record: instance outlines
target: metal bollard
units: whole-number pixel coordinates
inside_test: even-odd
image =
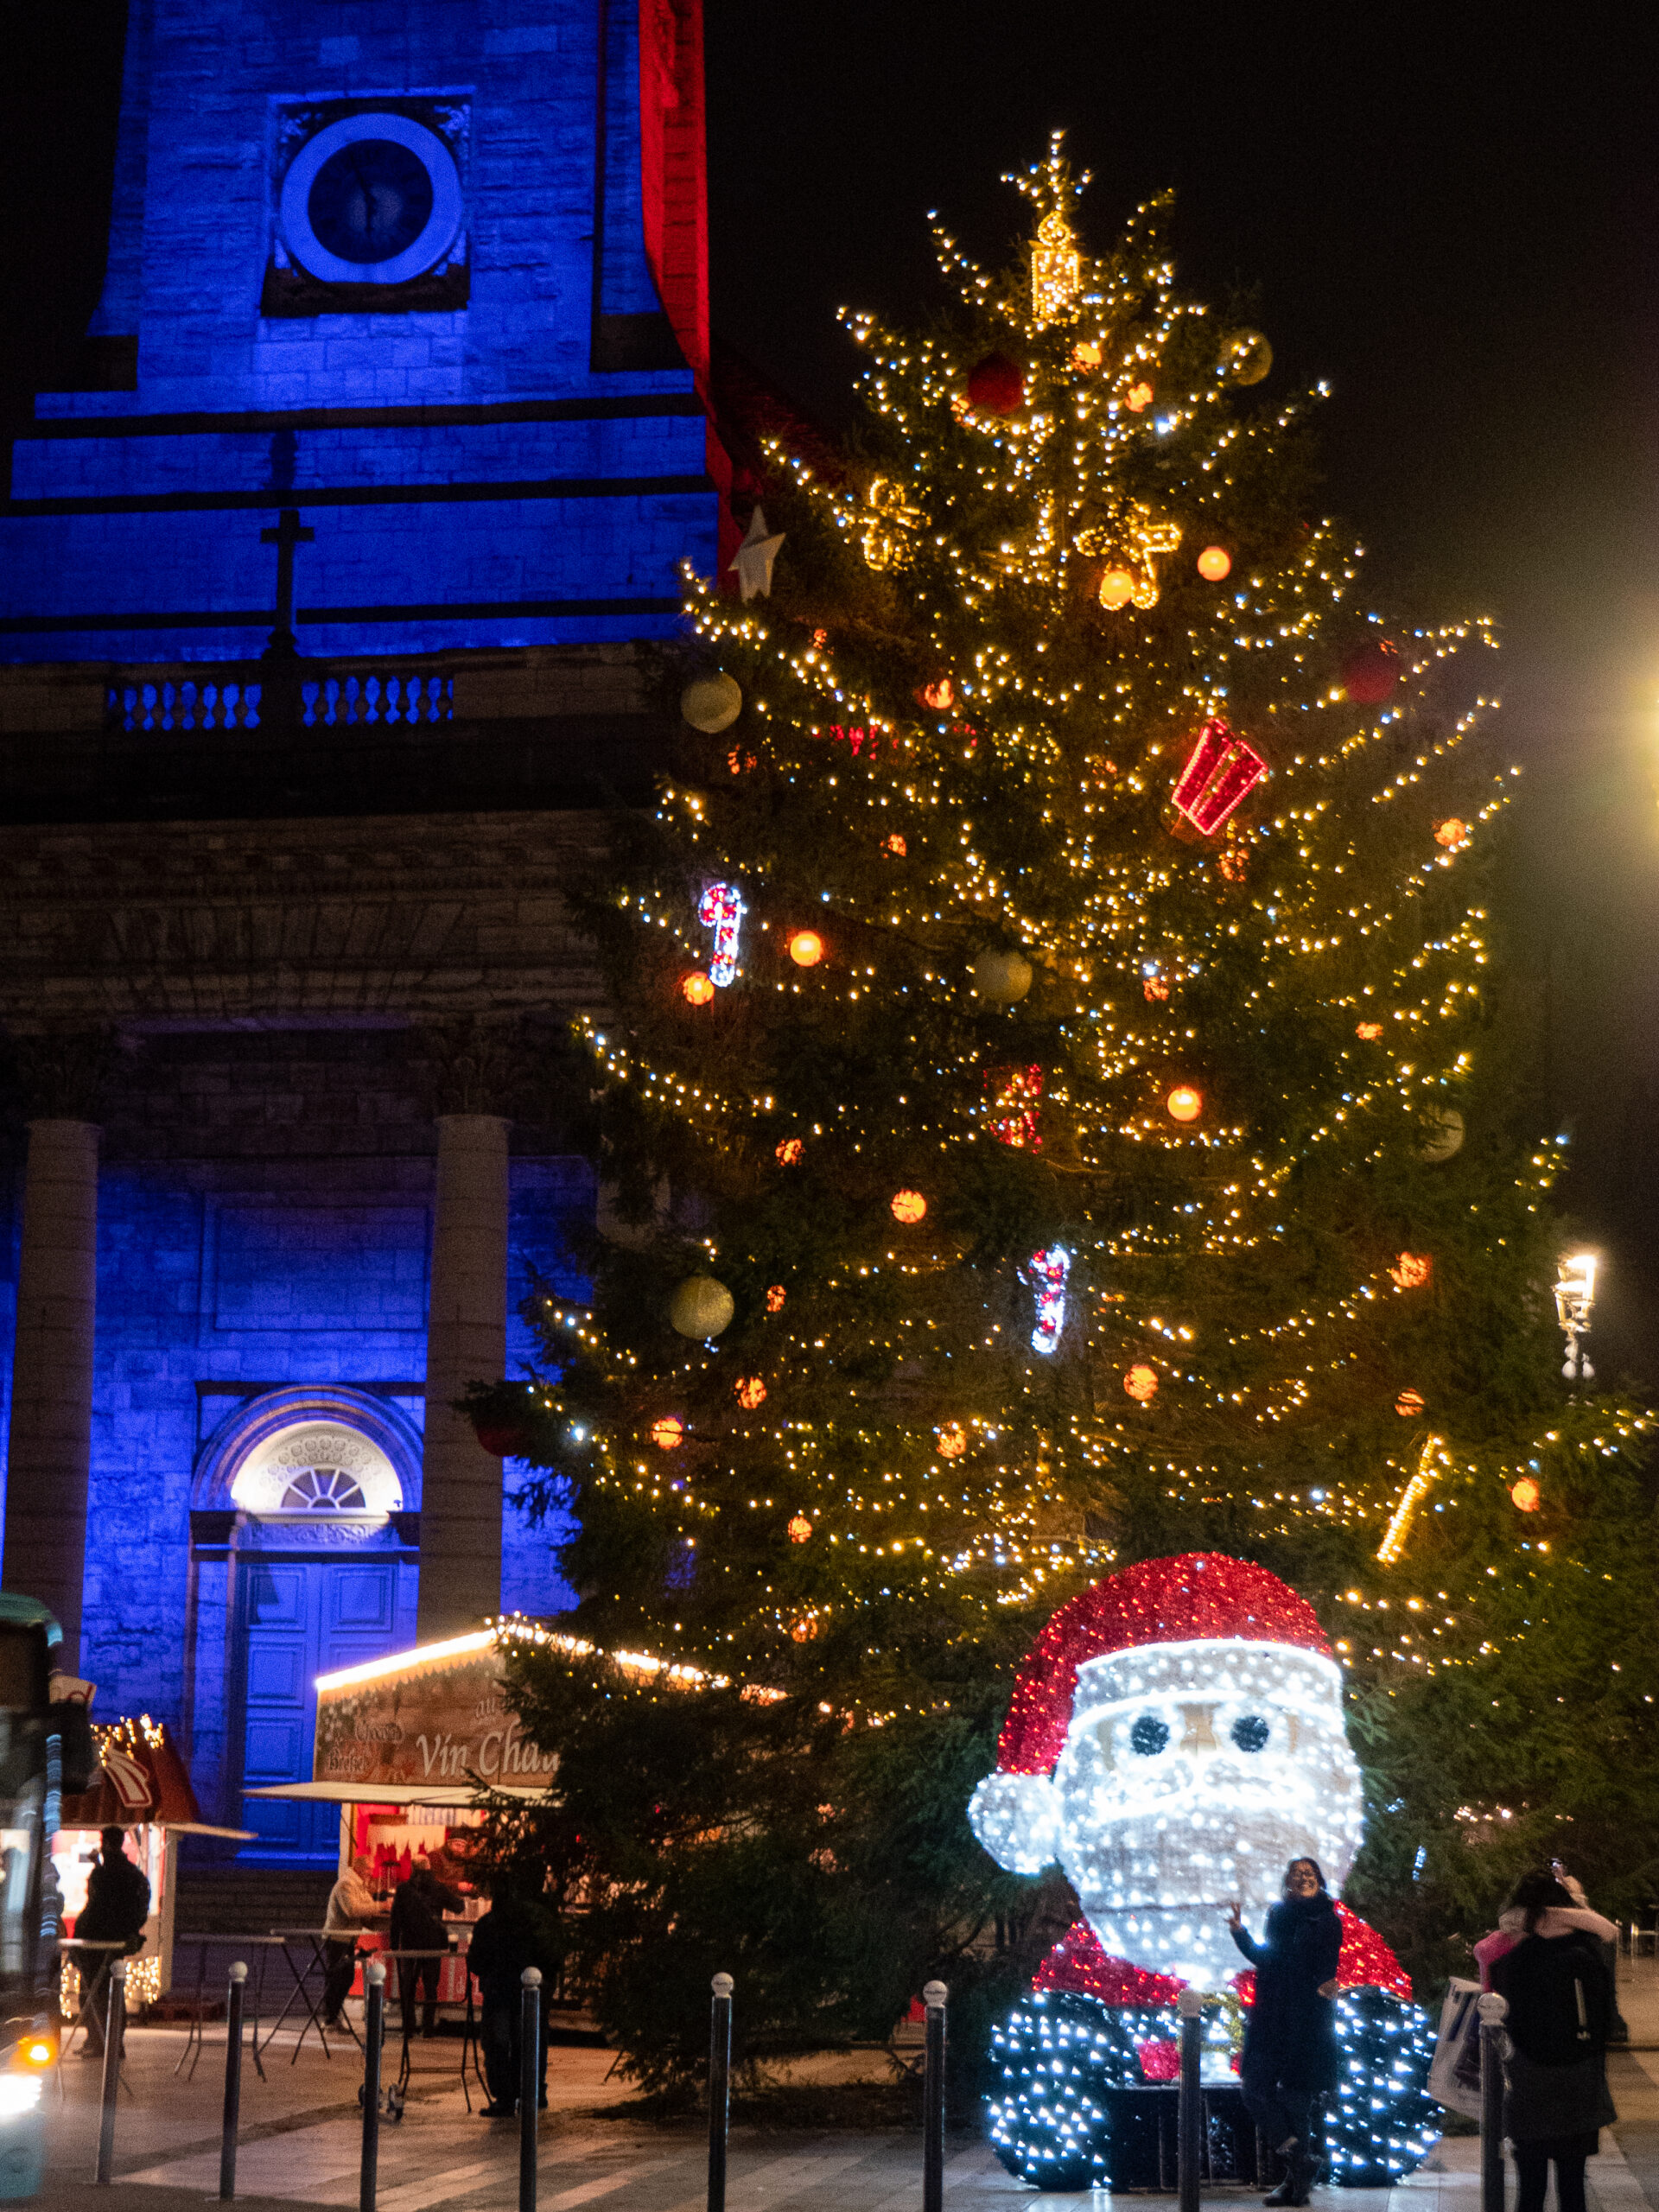
[[[1481,2212],[1504,2212],[1505,2190],[1503,2149],[1503,2088],[1502,2024],[1508,2012],[1507,2000],[1495,1993],[1487,1993],[1479,1999],[1481,2062],[1480,2192]]]
[[[227,1998],[227,2030],[219,2193],[221,2202],[234,2200],[239,2113],[240,2074],[247,1964],[238,1961],[231,1966]]]
[[[537,2164],[541,2050],[541,1973],[533,1967],[524,1969],[521,1980],[520,2063],[518,2091],[519,2122],[518,2212],[535,2212],[537,2185]]]
[[[728,2126],[733,1977],[723,1973],[713,1976],[709,2075],[709,2145],[708,2212],[725,2212]]]
[[[109,1972],[102,2078],[102,2104],[95,2182],[106,2186],[112,2179],[116,2113],[125,2025],[125,1986],[129,1963],[124,1957],[113,1961]]]
[[[386,1970],[383,1961],[373,1958],[365,1967],[365,2073],[362,2091],[362,2136],[359,2183],[359,2212],[375,2212],[378,2183],[378,2128],[381,2092],[381,2065],[384,2039]]]
[[[1203,2102],[1200,2074],[1202,1998],[1198,1991],[1185,1987],[1178,1995],[1177,2008],[1179,2018],[1179,2073],[1178,2106],[1178,2183],[1179,2212],[1198,2212],[1203,2146]]]
[[[943,1983],[933,1980],[925,1985],[923,1993],[925,2013],[925,2049],[923,2212],[942,2212],[943,2198],[946,1987]]]

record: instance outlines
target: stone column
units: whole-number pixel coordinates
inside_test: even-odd
[[[481,1450],[469,1421],[451,1408],[470,1382],[499,1380],[505,1372],[509,1182],[506,1119],[480,1113],[439,1116],[427,1351],[417,1626],[422,1643],[464,1631],[500,1609],[503,1476],[501,1459]]]
[[[79,1672],[91,1440],[96,1282],[98,1127],[83,1120],[35,1119],[29,1123],[5,1502],[3,1579],[8,1590],[39,1599],[54,1613],[63,1630],[62,1666],[69,1673]]]

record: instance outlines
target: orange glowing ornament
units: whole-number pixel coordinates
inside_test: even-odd
[[[1221,582],[1229,575],[1232,564],[1230,556],[1219,545],[1211,545],[1203,549],[1197,560],[1198,573],[1206,581]]]
[[[764,1402],[767,1395],[766,1387],[763,1380],[758,1376],[740,1377],[734,1386],[734,1394],[740,1405],[747,1410],[755,1410]]]
[[[1170,986],[1166,981],[1158,976],[1150,976],[1143,981],[1143,995],[1148,1001],[1160,1001],[1168,1000],[1170,996]]]
[[[787,1524],[787,1533],[792,1543],[801,1544],[810,1541],[815,1533],[814,1522],[804,1514],[797,1513]]]
[[[703,1006],[714,997],[715,987],[707,974],[698,971],[687,976],[680,986],[683,995],[692,1006]]]
[[[1397,1414],[1408,1419],[1418,1417],[1424,1412],[1426,1402],[1421,1394],[1414,1389],[1407,1389],[1402,1392],[1396,1400],[1395,1408]]]
[[[1127,605],[1134,594],[1135,582],[1131,575],[1122,569],[1109,569],[1103,575],[1098,589],[1098,596],[1101,605],[1109,610],[1117,610]]]
[[[767,1313],[776,1313],[784,1309],[786,1295],[785,1286],[774,1285],[769,1287],[766,1293],[766,1305]]]
[[[1202,1093],[1193,1085],[1183,1084],[1175,1086],[1167,1093],[1165,1101],[1166,1109],[1173,1120],[1184,1124],[1195,1121],[1203,1111],[1204,1102]]]
[[[1468,842],[1470,833],[1468,824],[1460,818],[1453,817],[1446,818],[1436,824],[1433,830],[1435,842],[1448,850],[1458,850]]]
[[[651,1433],[652,1441],[660,1450],[670,1451],[678,1447],[684,1440],[684,1424],[679,1417],[673,1415],[663,1415],[653,1423]]]
[[[912,1225],[922,1221],[927,1211],[927,1202],[923,1193],[912,1189],[904,1189],[895,1193],[890,1203],[890,1210],[894,1218],[903,1224]]]
[[[1398,1288],[1402,1290],[1422,1287],[1431,1279],[1433,1263],[1431,1256],[1402,1251],[1395,1265],[1387,1271]]]
[[[817,964],[823,957],[824,944],[821,936],[810,930],[803,930],[796,932],[789,940],[788,948],[789,957],[798,966],[810,967]]]
[[[1383,1033],[1383,1024],[1375,1021],[1362,1021],[1357,1025],[1355,1033],[1357,1038],[1364,1041],[1375,1041],[1380,1039]]]
[[[1150,404],[1154,395],[1152,385],[1141,379],[1130,387],[1125,397],[1125,404],[1130,411],[1140,413]]]
[[[1155,1395],[1159,1388],[1159,1376],[1152,1366],[1138,1362],[1128,1369],[1123,1376],[1123,1386],[1128,1395],[1139,1403],[1148,1403]]]
[[[1248,874],[1249,853],[1243,845],[1232,844],[1224,848],[1217,856],[1217,866],[1224,879],[1229,882],[1235,883],[1243,881]]]
[[[792,1623],[789,1631],[792,1640],[800,1643],[814,1639],[819,1634],[817,1618],[810,1615],[804,1615],[797,1618]]]
[[[797,1136],[781,1140],[775,1148],[775,1158],[784,1166],[798,1164],[804,1155],[804,1141]]]
[[[923,687],[918,695],[921,704],[936,710],[950,709],[956,702],[952,681],[945,675],[931,684]]]
[[[953,1459],[962,1455],[967,1448],[968,1439],[965,1432],[959,1423],[951,1422],[943,1426],[938,1432],[936,1449],[938,1454],[948,1459]]]
[[[1516,1483],[1510,1491],[1511,1501],[1518,1510],[1523,1512],[1532,1512],[1537,1510],[1541,1503],[1541,1491],[1539,1484],[1529,1477],[1524,1477]]]
[[[902,834],[895,832],[889,835],[884,841],[882,849],[893,855],[901,857],[906,855],[907,849],[906,841]]]
[[[1071,365],[1074,369],[1085,372],[1099,369],[1103,359],[1103,347],[1097,340],[1082,340],[1074,346],[1071,358]]]

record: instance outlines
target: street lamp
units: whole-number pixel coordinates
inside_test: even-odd
[[[1561,1372],[1571,1382],[1594,1379],[1594,1370],[1582,1351],[1581,1338],[1587,1334],[1593,1306],[1597,1259],[1593,1254],[1583,1253],[1564,1259],[1554,1290],[1558,1319],[1567,1338],[1567,1356]]]

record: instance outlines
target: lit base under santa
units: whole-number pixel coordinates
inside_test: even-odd
[[[1043,1964],[1028,1999],[993,2037],[1001,2085],[990,2101],[991,2139],[1002,2164],[1020,2178],[1048,2191],[1102,2187],[1172,2190],[1175,2184],[1179,1980],[1109,1957],[1086,1923],[1078,1923]],[[1411,1983],[1387,1944],[1345,1907],[1338,1905],[1344,1936],[1338,1968],[1338,2033],[1344,2073],[1336,2095],[1325,2102],[1323,2178],[1341,2187],[1386,2187],[1417,2164],[1440,2138],[1439,2109],[1426,2092],[1434,2031],[1428,2015],[1412,2001]],[[1206,2004],[1202,2024],[1205,2179],[1251,2183],[1268,2177],[1259,2171],[1257,2140],[1234,2074],[1236,2008],[1217,1999]],[[1254,1976],[1247,1971],[1235,1978],[1240,2006],[1253,2000]]]

